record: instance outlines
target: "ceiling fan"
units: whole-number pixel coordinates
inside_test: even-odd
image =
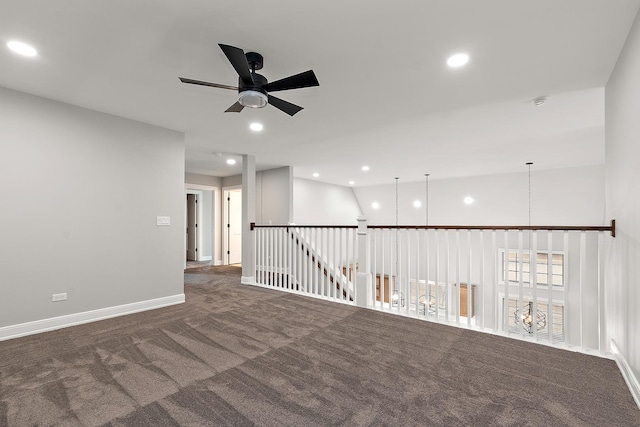
[[[311,70],[288,77],[269,83],[265,77],[254,72],[263,68],[263,56],[258,53],[252,52],[245,53],[242,49],[224,44],[218,44],[239,76],[238,86],[225,85],[179,77],[180,81],[184,83],[206,86],[238,91],[238,100],[224,112],[240,112],[244,107],[257,108],[262,108],[268,103],[292,116],[304,108],[268,94],[271,92],[317,86],[319,83],[313,71]]]

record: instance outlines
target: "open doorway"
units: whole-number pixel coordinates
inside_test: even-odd
[[[225,264],[240,264],[242,260],[242,192],[241,188],[230,188],[224,191],[224,225],[225,229],[224,238],[224,244]]]
[[[223,264],[221,226],[221,208],[220,191],[218,187],[187,183],[185,183],[185,238],[184,242],[185,250],[185,268],[206,265],[218,265]]]

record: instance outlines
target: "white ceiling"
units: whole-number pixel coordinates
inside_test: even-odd
[[[390,183],[397,175],[405,181],[421,180],[429,172],[432,179],[523,171],[528,160],[541,169],[602,163],[604,159],[604,88],[640,5],[640,0],[411,0],[387,1],[367,0],[304,2],[300,1],[122,0],[0,0],[0,82],[1,86],[185,132],[187,172],[224,176],[240,173],[240,163],[230,166],[213,153],[255,154],[258,170],[291,164],[295,176],[310,178],[313,172],[320,173],[319,180],[344,185],[351,179],[358,185]],[[245,109],[240,113],[223,113],[237,99],[233,91],[180,84],[178,76],[236,86],[238,76],[216,44],[223,43],[263,54],[265,63],[262,74],[272,81],[313,68],[321,86],[277,93],[277,96],[306,108],[292,118],[271,106],[257,110]],[[40,53],[35,59],[21,58],[2,46],[13,38],[33,44]],[[463,51],[472,57],[467,67],[453,70],[445,66],[448,55]],[[262,121],[266,130],[256,134],[247,129],[251,121]],[[543,95],[550,99],[546,105],[534,108],[531,99]],[[365,163],[372,168],[366,174],[359,169]]]

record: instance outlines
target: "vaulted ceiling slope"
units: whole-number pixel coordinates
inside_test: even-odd
[[[0,19],[0,86],[186,132],[188,172],[224,176],[240,173],[240,162],[231,167],[224,162],[228,155],[255,154],[259,169],[291,164],[296,176],[311,178],[312,172],[320,173],[319,180],[347,186],[349,179],[362,186],[389,182],[397,175],[410,182],[431,172],[433,179],[521,171],[528,160],[541,169],[602,163],[604,159],[604,88],[640,6],[640,0],[485,0],[373,1],[369,0],[306,2],[245,0],[230,2],[203,0],[122,0],[95,2],[80,0],[2,0]],[[313,68],[321,86],[278,93],[279,97],[306,108],[292,118],[274,108],[246,109],[241,113],[223,113],[237,98],[233,91],[180,84],[178,75],[237,86],[237,75],[218,46],[220,42],[264,55],[263,74],[271,81]],[[20,58],[3,47],[11,38],[34,44],[40,55],[32,59]],[[468,65],[454,70],[446,65],[447,57],[460,51],[470,54]],[[547,104],[535,108],[531,101],[538,96],[548,96]],[[248,130],[250,122],[261,122],[265,129],[259,133]],[[371,169],[365,174],[359,168],[366,163]]]

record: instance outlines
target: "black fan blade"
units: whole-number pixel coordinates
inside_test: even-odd
[[[238,90],[238,87],[213,83],[202,81],[185,78],[179,77],[180,81],[183,83],[199,85],[212,87],[233,90]]]
[[[238,74],[243,82],[248,85],[253,85],[254,83],[251,74],[249,70],[249,65],[243,50],[239,48],[222,44],[218,44]]]
[[[244,107],[243,105],[238,102],[236,102],[230,107],[224,112],[234,112],[238,113],[242,111]]]
[[[319,86],[319,83],[313,71],[311,70],[305,72],[285,78],[264,85],[263,88],[269,92],[279,91],[293,89],[309,87],[315,86]]]
[[[291,116],[295,115],[298,112],[304,108],[270,95],[268,95],[268,103],[288,114]]]

